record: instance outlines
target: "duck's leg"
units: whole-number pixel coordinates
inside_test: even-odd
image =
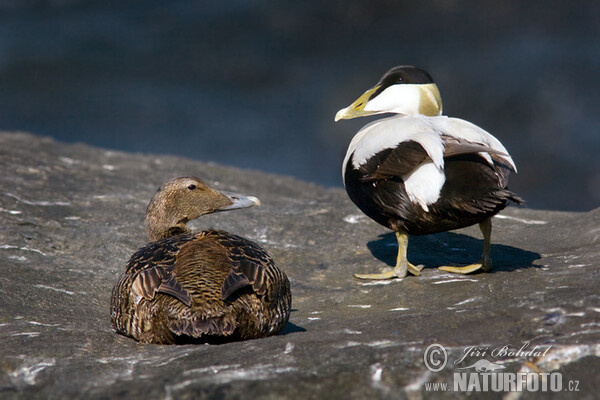
[[[491,253],[491,235],[492,227],[491,218],[487,218],[479,224],[484,239],[483,254],[481,260],[477,263],[462,267],[444,266],[439,267],[439,269],[448,272],[466,274],[476,271],[481,270],[488,273],[492,268]]]
[[[354,274],[354,277],[361,279],[376,280],[399,278],[405,277],[409,273],[418,276],[420,275],[420,271],[423,269],[423,265],[414,266],[413,264],[409,263],[406,256],[408,244],[408,234],[404,232],[396,232],[396,235],[398,243],[398,251],[396,265],[394,268],[384,268],[380,274]]]

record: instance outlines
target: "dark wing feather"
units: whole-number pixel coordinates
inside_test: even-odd
[[[230,295],[239,289],[253,284],[244,274],[236,272],[234,267],[232,268],[225,281],[222,287],[221,296],[222,300],[226,300]]]
[[[171,295],[190,307],[191,303],[191,297],[188,291],[180,285],[172,271],[180,246],[193,239],[191,236],[183,236],[174,240],[170,238],[151,243],[138,250],[132,257],[126,269],[126,273],[135,275],[131,288],[133,294],[137,297],[141,297],[147,300],[153,300],[157,292]]]
[[[187,306],[191,306],[191,297],[188,291],[183,288],[177,281],[175,276],[164,268],[160,266],[153,266],[139,272],[133,281],[131,289],[135,297],[142,297],[147,300],[151,300],[155,298],[156,293],[163,293],[171,295],[181,301]]]
[[[483,152],[491,154],[489,155],[495,154],[502,155],[506,156],[508,154],[494,149],[488,146],[478,143],[474,143],[467,141],[463,139],[459,139],[447,136],[442,136],[444,143],[444,157],[451,157],[457,155]]]
[[[252,289],[259,295],[264,295],[266,292],[266,279],[264,266],[248,260],[242,260],[234,264],[225,281],[222,288],[222,299],[225,300],[232,294],[239,289],[246,286],[252,286]]]
[[[142,297],[147,300],[152,300],[154,297],[166,273],[164,269],[160,267],[153,266],[139,272],[133,281],[131,288],[132,292],[136,298]]]
[[[477,181],[480,187],[485,189],[486,191],[474,196],[469,200],[463,199],[456,208],[462,207],[468,214],[498,212],[509,200],[521,205],[525,201],[507,189],[508,179],[510,172],[515,170],[501,157],[509,154],[479,143],[473,143],[463,139],[442,135],[444,142],[444,157],[446,161],[446,172],[447,182],[454,182],[446,188],[460,187],[459,182],[471,181],[478,173],[470,172],[463,177],[455,179],[451,176],[457,172],[452,172],[451,163],[455,161],[467,161],[457,171],[465,172],[471,168],[480,165],[479,172],[480,177]],[[488,153],[494,162],[492,166],[476,153]],[[461,198],[458,194],[454,196],[448,194],[448,198]],[[464,188],[463,193],[469,193],[469,188]],[[480,184],[485,181],[488,184]],[[474,189],[472,184],[470,190]],[[483,172],[487,177],[482,176]]]
[[[478,215],[492,215],[504,208],[509,200],[520,203],[521,199],[506,188],[506,182],[509,172],[505,167],[497,165],[491,165],[479,155],[471,153],[466,153],[447,158],[445,167],[446,183],[442,189],[439,205],[440,210],[452,210],[463,218]]]
[[[208,235],[222,245],[227,251],[232,266],[223,284],[221,292],[221,298],[225,300],[238,290],[247,286],[251,286],[253,291],[259,295],[266,295],[268,282],[267,268],[275,268],[273,261],[266,251],[255,243],[239,236],[220,231],[209,231]]]
[[[168,294],[176,298],[182,302],[187,306],[191,306],[192,299],[190,293],[185,289],[181,285],[173,274],[168,274],[162,281],[158,287],[157,292]]]
[[[379,153],[370,160],[377,160],[378,165],[365,165],[366,169],[373,172],[368,172],[362,177],[362,181],[365,182],[380,180],[395,176],[400,177],[410,173],[428,158],[427,153],[419,143],[412,141],[399,143],[394,149],[387,149]]]

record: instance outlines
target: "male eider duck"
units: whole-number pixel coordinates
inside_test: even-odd
[[[111,322],[117,332],[145,343],[171,344],[180,342],[238,340],[257,338],[277,334],[288,321],[291,304],[290,284],[287,277],[274,263],[269,254],[254,242],[223,231],[213,230],[191,233],[186,224],[191,220],[213,212],[245,208],[260,204],[257,198],[219,191],[210,187],[195,177],[179,177],[164,183],[152,198],[146,210],[146,230],[150,243],[138,250],[131,258],[112,293],[111,306]]]
[[[397,115],[375,121],[363,127],[352,139],[343,163],[342,171],[345,187],[350,198],[367,216],[396,232],[399,248],[395,267],[378,274],[354,274],[359,279],[386,279],[406,276],[408,272],[419,276],[423,265],[416,266],[408,262],[406,256],[409,235],[425,235],[469,226],[478,223],[484,237],[483,256],[479,262],[463,267],[442,266],[441,270],[464,274],[479,270],[489,271],[492,266],[490,255],[491,217],[506,207],[508,201],[522,203],[521,199],[506,188],[510,171],[517,171],[514,162],[502,144],[494,137],[474,124],[461,119],[442,116],[442,102],[438,88],[428,73],[413,66],[398,66],[387,72],[375,86],[368,90],[349,106],[336,113],[335,121],[382,113],[393,113]]]

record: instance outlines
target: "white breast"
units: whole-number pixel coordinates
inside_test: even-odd
[[[434,203],[439,199],[441,190],[445,182],[445,174],[443,170],[437,167],[431,162],[426,162],[420,166],[411,173],[402,177],[405,187],[406,192],[412,202],[419,204],[424,211],[429,211],[428,205]]]

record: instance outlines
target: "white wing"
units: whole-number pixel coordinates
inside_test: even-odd
[[[452,118],[445,116],[430,117],[421,115],[397,115],[375,121],[363,127],[354,137],[349,145],[342,169],[343,174],[350,156],[354,153],[353,164],[356,168],[363,164],[371,157],[379,152],[388,148],[394,148],[400,143],[407,141],[415,141],[422,145],[436,167],[442,170],[444,163],[443,159],[444,147],[442,135],[444,135],[489,147],[501,153],[494,156],[506,162],[516,172],[516,166],[503,145],[493,136],[484,130],[469,122],[458,118]],[[492,159],[488,153],[482,152],[481,155],[492,165]]]
[[[364,163],[371,157],[381,151],[390,148],[394,148],[400,143],[408,141],[414,141],[421,144],[437,167],[443,170],[443,142],[441,137],[432,125],[429,117],[419,115],[409,116],[397,115],[375,121],[365,126],[355,135],[350,144],[343,165],[343,173],[350,157],[354,152],[353,165],[357,168]]]

